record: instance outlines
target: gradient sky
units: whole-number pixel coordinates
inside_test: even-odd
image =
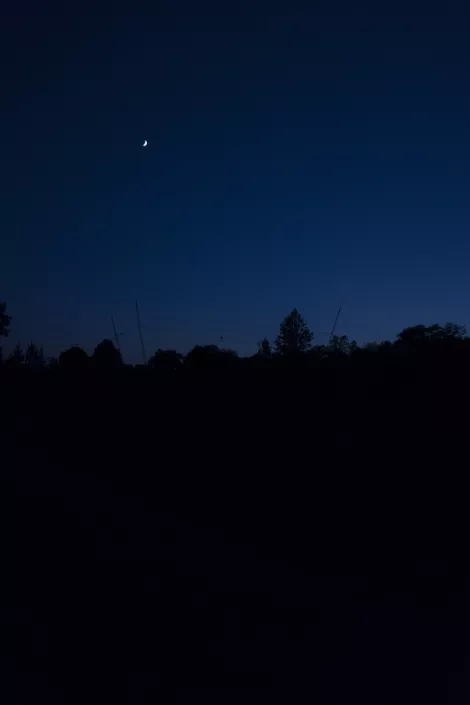
[[[101,339],[112,336],[111,315],[115,317],[126,362],[139,361],[139,348],[134,305],[138,298],[148,352],[169,347],[185,352],[195,345],[220,341],[246,355],[264,335],[273,340],[283,316],[297,306],[321,343],[331,327],[339,305],[344,306],[336,331],[359,341],[390,338],[408,324],[442,322],[470,324],[470,9],[463,3],[295,2],[173,0],[149,3],[145,11],[136,3],[90,4],[26,2],[0,19],[0,56],[8,72],[2,81],[0,245],[0,300],[6,300],[13,321],[9,345],[34,339],[50,356],[76,342],[90,352]]]

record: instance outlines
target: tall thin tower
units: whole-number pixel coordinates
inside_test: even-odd
[[[116,328],[115,323],[113,315],[111,318],[113,327],[114,337],[116,345],[117,348],[119,352],[121,352],[119,338],[124,334],[122,333],[118,334]]]
[[[144,364],[145,365],[147,364],[147,360],[144,343],[140,318],[137,299],[136,302],[136,311],[138,326],[141,345],[142,352],[142,356]]]
[[[338,319],[342,309],[342,306],[340,306],[337,313],[332,330],[330,336],[330,342],[331,344],[336,327]]]

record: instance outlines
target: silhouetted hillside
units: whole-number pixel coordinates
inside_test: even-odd
[[[182,702],[302,702],[313,693],[320,702],[348,702],[353,684],[365,702],[399,702],[443,702],[447,673],[453,674],[468,617],[465,577],[468,573],[466,493],[468,342],[460,342],[404,343],[345,353],[333,349],[327,356],[241,359],[231,356],[230,364],[196,364],[187,365],[174,355],[159,355],[148,369],[112,364],[59,365],[51,369],[33,364],[5,365],[0,369],[2,449],[5,469],[15,477],[16,499],[10,520],[14,530],[18,609],[13,620],[20,634],[17,654],[23,673],[19,701],[30,702],[38,688],[37,678],[47,679],[48,703],[150,702],[175,696]]]

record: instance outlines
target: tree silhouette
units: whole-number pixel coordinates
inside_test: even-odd
[[[25,359],[20,343],[17,343],[14,349],[6,361],[6,364],[11,367],[17,367],[23,364]]]
[[[261,357],[266,358],[270,358],[272,355],[271,347],[269,341],[265,336],[258,344],[258,352],[257,354]]]
[[[470,358],[470,341],[465,326],[450,322],[429,325],[419,324],[406,327],[398,333],[394,342],[386,341],[365,343],[360,348],[354,340],[350,342],[347,336],[332,336],[327,345],[312,345],[313,335],[301,314],[294,308],[282,321],[274,346],[275,356],[267,337],[258,342],[258,352],[242,361],[234,350],[220,348],[216,345],[196,345],[185,358],[174,349],[158,349],[149,360],[148,367],[157,370],[173,371],[184,368],[207,368],[228,370],[237,367],[248,370],[269,368],[275,371],[283,369],[283,363],[278,364],[280,358],[294,358],[301,362],[304,371],[329,364],[340,366],[341,371],[353,369],[356,363],[361,370],[365,364],[376,370],[382,365],[392,363],[395,370],[409,359],[414,367],[416,362],[449,364],[454,360],[463,362]],[[24,354],[19,342],[5,361],[0,345],[0,363],[9,367],[28,366],[69,369],[93,369],[103,371],[121,368],[123,364],[121,353],[110,339],[105,339],[97,345],[91,359],[82,348],[75,346],[61,353],[59,359],[50,358],[45,362],[43,349],[30,342]],[[11,317],[6,314],[6,303],[0,303],[0,336],[8,336]],[[272,362],[268,366],[265,361],[271,358]],[[345,364],[345,356],[349,356],[349,362]]]
[[[64,369],[71,370],[83,370],[88,368],[89,364],[89,358],[86,352],[78,346],[72,346],[72,347],[60,353],[59,360],[59,366]]]
[[[6,302],[0,302],[0,336],[6,337],[9,333],[9,327],[11,322],[11,318],[6,312]]]
[[[203,346],[197,345],[186,355],[186,362],[190,367],[201,368],[213,366],[215,357],[221,352],[218,346],[212,344]]]
[[[306,352],[310,349],[313,338],[313,336],[301,314],[294,308],[292,312],[285,317],[280,326],[280,332],[276,339],[275,346],[276,352],[283,356],[290,356]]]
[[[399,347],[405,345],[410,348],[418,348],[426,345],[444,342],[453,342],[463,340],[466,336],[466,327],[454,323],[448,322],[443,327],[438,324],[427,326],[421,324],[405,328],[398,334],[396,343]]]
[[[224,368],[231,367],[237,363],[239,359],[235,351],[228,349],[221,349],[217,346],[212,344],[203,346],[196,345],[186,356],[186,363],[188,367],[199,368]]]
[[[158,370],[177,370],[182,366],[183,360],[183,356],[175,350],[166,350],[158,349],[148,361],[148,366],[153,369]]]
[[[329,347],[332,353],[336,355],[345,355],[349,354],[350,350],[350,344],[346,335],[340,336],[333,335],[330,340]]]
[[[239,361],[239,357],[237,352],[229,348],[225,348],[220,350],[214,359],[215,366],[220,367],[226,368],[230,368],[236,365]]]
[[[317,345],[312,345],[308,352],[310,360],[324,359],[328,358],[331,351],[328,346],[322,344]]]
[[[108,339],[105,339],[97,345],[92,356],[93,362],[97,368],[104,370],[117,369],[121,367],[123,363],[121,354],[112,341]]]
[[[440,326],[430,326],[428,327],[422,324],[407,327],[397,334],[397,344],[415,348],[424,344],[431,342],[433,334],[435,335],[438,327]]]
[[[381,343],[380,343],[376,341],[366,342],[362,347],[362,352],[373,353],[377,353],[379,350]]]
[[[25,357],[25,364],[33,366],[44,366],[44,356],[42,346],[39,348],[31,341],[26,350]]]
[[[442,329],[442,336],[445,340],[451,338],[457,340],[462,340],[467,338],[467,333],[466,326],[457,324],[451,322],[447,322]]]

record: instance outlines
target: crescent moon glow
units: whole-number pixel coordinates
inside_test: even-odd
[[[148,143],[147,140],[144,140],[144,142],[142,146],[143,147],[147,147]]]

